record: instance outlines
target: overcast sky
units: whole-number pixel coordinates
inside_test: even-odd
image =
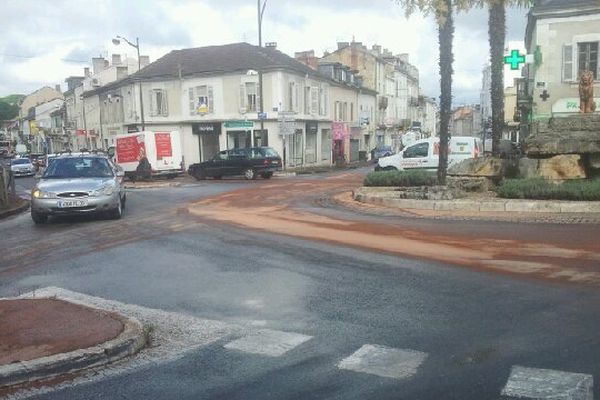
[[[112,36],[121,35],[132,40],[139,36],[142,54],[149,54],[152,62],[173,49],[246,41],[257,45],[256,0],[2,0],[2,23],[0,27],[0,96],[13,93],[27,94],[42,86],[62,84],[67,76],[82,74],[91,57],[116,53],[134,55],[136,50],[125,45],[116,46],[111,43]],[[416,14],[407,19],[402,9],[391,0],[268,0],[263,23],[263,42],[276,41],[280,50],[291,56],[297,51],[314,49],[319,57],[325,51],[335,51],[337,41],[351,41],[353,37],[368,46],[377,43],[395,53],[410,53],[410,62],[419,68],[423,95],[439,97],[439,88],[437,36],[433,18]],[[479,101],[482,67],[489,57],[487,34],[487,10],[475,10],[456,18],[455,48],[454,105]],[[509,9],[507,17],[508,40],[523,40],[527,9]]]

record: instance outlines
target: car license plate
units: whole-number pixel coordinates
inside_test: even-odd
[[[62,208],[84,207],[87,206],[88,202],[87,200],[65,200],[63,201],[59,201],[58,204],[58,208]]]

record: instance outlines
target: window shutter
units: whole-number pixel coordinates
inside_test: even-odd
[[[150,90],[150,101],[151,115],[153,116],[157,116],[158,114],[157,108],[156,93],[154,90]]]
[[[213,87],[211,86],[207,86],[207,93],[208,101],[209,113],[214,113],[214,96]]]
[[[247,108],[246,103],[245,86],[246,85],[242,84],[240,86],[240,96],[239,98],[240,102],[239,104],[240,108],[240,112],[242,113],[246,112]]]
[[[318,88],[316,87],[312,87],[311,90],[311,114],[317,114],[318,112]]]
[[[328,93],[328,87],[325,87],[324,90],[324,114],[322,115],[327,116],[328,114],[328,100],[329,102]]]
[[[573,47],[572,43],[567,45],[563,45],[563,66],[562,70],[563,74],[563,81],[565,82],[574,81],[574,72],[573,51]]]
[[[190,115],[195,115],[196,113],[196,109],[194,92],[194,88],[190,88],[188,89],[189,95],[189,105]]]
[[[161,115],[166,117],[167,115],[168,117],[168,101],[167,92],[168,91],[164,90],[162,92],[162,104]]]
[[[260,87],[259,83],[256,83],[255,88],[256,86],[256,111],[264,112],[264,110],[260,109],[260,100],[261,102],[260,95]]]
[[[294,84],[294,89],[293,93],[294,97],[294,106],[293,110],[296,112],[300,111],[299,110],[299,102],[300,104],[299,98],[299,94],[298,85],[296,84]]]

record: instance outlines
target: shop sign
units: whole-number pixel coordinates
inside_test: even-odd
[[[580,113],[580,99],[574,97],[572,98],[562,98],[556,101],[552,106],[552,114],[559,113]],[[600,111],[600,98],[596,97],[595,99],[596,107],[597,112]]]
[[[224,124],[225,128],[253,128],[255,124],[251,121],[235,120],[231,120],[233,121],[225,121]]]
[[[195,124],[194,134],[220,134],[221,132],[221,123],[202,123],[198,124]]]

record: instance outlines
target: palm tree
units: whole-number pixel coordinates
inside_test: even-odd
[[[450,136],[449,129],[449,125],[451,116],[452,100],[452,86],[453,64],[454,59],[453,52],[454,21],[453,18],[453,0],[396,0],[396,3],[402,5],[405,9],[408,16],[417,9],[427,15],[431,13],[435,14],[438,29],[440,80],[440,133],[439,165],[437,171],[438,183],[443,186],[446,182],[446,178],[448,162],[448,148]],[[454,3],[459,6],[461,5],[463,0],[455,0]]]

